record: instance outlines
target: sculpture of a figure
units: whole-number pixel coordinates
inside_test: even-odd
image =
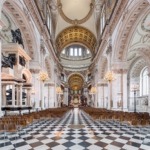
[[[2,66],[0,67],[5,67],[5,68],[9,67],[13,69],[13,65],[17,64],[16,63],[16,58],[15,54],[9,54],[9,56],[7,57],[3,55],[3,52],[2,54],[2,58],[1,63],[2,61]]]
[[[12,42],[15,43],[21,44],[23,47],[24,48],[22,36],[20,30],[21,29],[17,29],[14,31],[15,30],[11,30],[12,38],[13,36]]]

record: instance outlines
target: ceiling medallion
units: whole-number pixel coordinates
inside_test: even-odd
[[[77,19],[71,20],[73,19],[68,18],[65,14],[62,9],[63,7],[62,2],[61,4],[61,0],[57,0],[58,6],[58,10],[62,18],[67,22],[71,24],[76,25],[81,24],[87,21],[91,16],[94,10],[94,0],[91,0],[90,7],[89,5],[90,9],[87,15],[83,18],[79,20]]]

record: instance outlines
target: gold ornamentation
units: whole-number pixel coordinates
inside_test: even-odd
[[[104,80],[108,81],[109,82],[110,82],[116,79],[115,76],[115,75],[112,71],[108,71],[105,75]]]
[[[93,86],[90,91],[89,94],[96,94],[97,91],[96,87]]]
[[[39,74],[39,80],[43,81],[43,82],[47,80],[48,80],[48,76],[47,72],[41,71]]]
[[[61,88],[62,87],[56,87],[56,93],[59,94],[63,94],[63,92]]]
[[[88,29],[78,26],[74,26],[76,27],[70,27],[64,30],[57,36],[56,41],[56,45],[57,49],[59,52],[60,53],[65,47],[71,43],[81,43],[87,47],[93,52],[91,53],[94,53],[96,45],[96,39],[93,33],[91,33]]]
[[[62,6],[61,0],[57,0],[58,6],[58,10],[62,18],[67,22],[74,25],[81,24],[87,21],[91,16],[93,12],[94,8],[94,0],[91,0],[90,7],[89,5],[90,9],[87,15],[83,18],[79,20],[77,19],[73,20],[67,17],[64,13],[62,9],[63,5]]]
[[[83,86],[84,81],[81,75],[77,74],[72,74],[74,75],[71,75],[68,81],[69,85],[72,90],[80,90]]]

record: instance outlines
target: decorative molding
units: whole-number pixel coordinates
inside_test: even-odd
[[[150,21],[149,23],[150,18],[150,14],[149,12],[143,20],[141,26],[142,29],[147,32],[150,32]]]
[[[108,86],[108,83],[98,83],[97,86],[100,87],[98,86],[102,86],[105,87],[103,86]]]
[[[127,42],[130,42],[129,37],[131,33],[134,34],[131,31],[135,29],[136,21],[137,21],[139,17],[147,7],[147,2],[143,0],[141,0],[140,2],[139,0],[139,4],[138,2],[133,9],[135,11],[131,11],[131,13],[128,12],[127,16],[126,17],[126,18],[123,23],[126,26],[121,26],[121,28],[123,28],[121,33],[120,36],[118,36],[120,42],[119,43],[117,39],[116,41],[120,44],[114,49],[118,49],[118,50],[115,55],[116,55],[115,58],[116,60],[120,60],[120,61],[127,58],[125,58],[125,54],[128,52],[125,50],[128,45]],[[133,26],[134,28],[134,29],[133,28]]]
[[[38,69],[30,69],[30,72],[33,74],[40,74],[38,73],[42,70]]]
[[[112,71],[116,74],[126,74],[128,71],[128,69],[112,69]]]
[[[94,10],[94,0],[91,0],[91,3],[89,7],[90,7],[90,9],[87,15],[83,18],[79,20],[77,19],[73,20],[67,17],[64,13],[62,9],[63,5],[62,6],[61,0],[57,0],[58,6],[58,10],[62,18],[67,22],[74,25],[81,24],[82,24],[88,20],[91,16]]]

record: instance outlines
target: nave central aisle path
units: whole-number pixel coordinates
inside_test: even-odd
[[[9,139],[7,138],[4,146],[2,138],[0,138],[0,150],[8,150],[12,149],[19,150],[141,150],[145,149],[146,150],[150,150],[150,133],[147,133],[147,129],[143,130],[140,134],[138,129],[134,130],[113,122],[112,121],[108,122],[104,122],[94,121],[84,112],[78,108],[74,108],[61,118],[46,120],[48,121],[39,122],[33,125],[33,130],[30,126],[26,128],[27,134],[22,133],[17,140],[11,136]],[[70,124],[76,126],[76,128],[70,128]]]

